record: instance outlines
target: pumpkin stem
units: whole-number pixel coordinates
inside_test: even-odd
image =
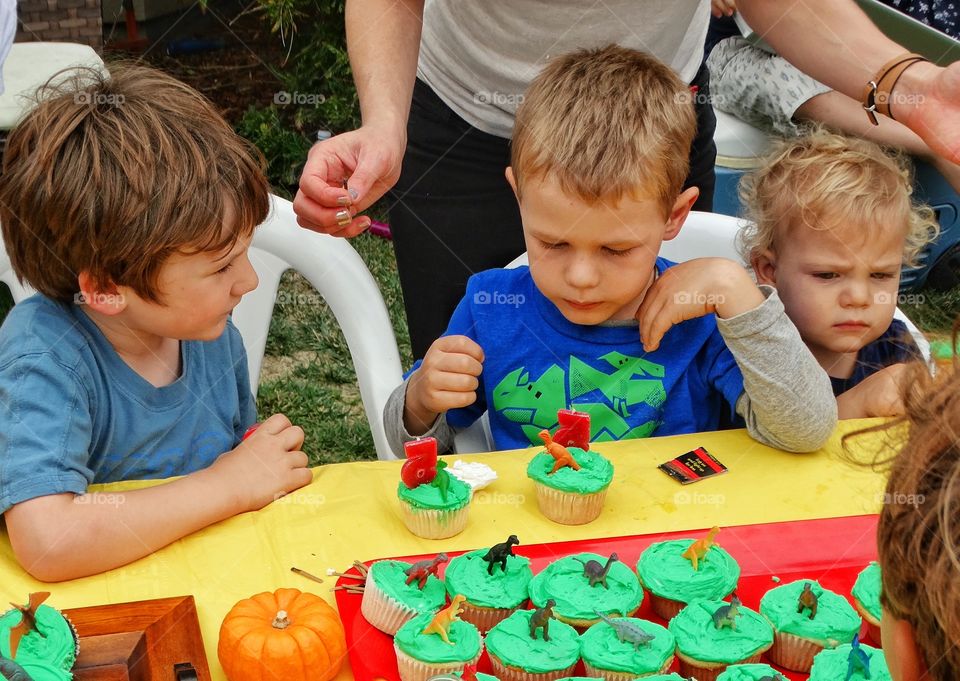
[[[276,615],[272,623],[273,627],[281,630],[287,628],[291,623],[288,618],[288,613],[284,610],[279,610]]]

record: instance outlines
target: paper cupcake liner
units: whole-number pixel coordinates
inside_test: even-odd
[[[363,615],[370,624],[381,631],[392,636],[407,622],[418,614],[415,609],[389,596],[374,583],[372,570],[367,573],[361,604],[361,611]]]
[[[767,653],[768,657],[773,663],[793,671],[809,673],[815,655],[822,651],[824,647],[822,643],[784,632],[775,631],[775,637],[773,646]]]
[[[514,613],[520,606],[509,608],[492,608],[473,605],[466,601],[462,606],[460,619],[474,625],[482,634],[486,634],[491,628]]]
[[[503,663],[493,654],[489,654],[489,658],[493,669],[494,675],[502,681],[555,681],[562,678],[572,676],[576,663],[564,669],[555,671],[539,673],[532,673],[516,667],[508,666]]]
[[[579,494],[560,491],[536,482],[537,500],[541,513],[550,520],[564,525],[580,525],[588,523],[596,519],[601,513],[606,495],[606,489],[592,494]]]
[[[427,539],[442,539],[454,536],[462,532],[466,525],[468,517],[469,504],[457,510],[441,510],[415,509],[405,502],[400,503],[404,523],[411,533],[419,537]]]
[[[586,676],[604,679],[606,681],[633,681],[634,679],[647,677],[662,674],[667,674],[674,661],[674,657],[672,654],[660,670],[641,674],[628,672],[613,671],[596,667],[583,660]]]
[[[463,671],[466,665],[475,664],[480,660],[480,653],[471,660],[457,662],[439,663],[429,663],[420,661],[404,653],[395,643],[394,647],[401,681],[426,681],[433,676],[458,671]]]
[[[726,668],[732,664],[751,664],[760,662],[764,649],[745,659],[731,663],[713,663],[695,660],[679,652],[677,654],[679,661],[679,675],[686,678],[694,677],[697,681],[716,681]]]
[[[687,604],[683,602],[665,598],[656,595],[649,591],[650,600],[653,611],[661,618],[668,622],[680,612]]]
[[[880,622],[870,613],[866,609],[855,597],[853,601],[855,608],[861,616],[866,626],[866,633],[871,640],[877,647],[882,648]]]

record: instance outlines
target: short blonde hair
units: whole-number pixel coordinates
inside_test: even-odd
[[[114,64],[108,77],[95,69],[72,69],[56,75],[38,92],[38,105],[17,125],[8,138],[0,183],[0,217],[5,245],[17,277],[50,298],[71,303],[79,290],[78,273],[88,270],[98,286],[123,285],[149,301],[163,302],[156,283],[164,261],[175,252],[224,251],[250,234],[269,212],[269,192],[261,153],[235,133],[209,101],[193,88],[160,71],[140,66]],[[224,230],[224,219],[232,208],[233,220]]]
[[[556,58],[535,78],[517,111],[512,142],[512,166],[519,196],[527,179],[554,176],[564,190],[591,204],[602,199],[617,202],[624,196],[656,198],[668,213],[679,195],[689,172],[689,154],[696,131],[696,119],[690,90],[669,67],[648,54],[614,45],[596,49],[582,49]]]
[[[757,170],[742,179],[739,191],[745,217],[752,221],[738,234],[738,245],[742,255],[749,262],[767,250],[775,251],[779,238],[798,225],[824,231],[844,223],[892,225],[905,229],[904,261],[913,267],[920,251],[938,235],[939,227],[932,208],[912,201],[913,187],[908,163],[902,155],[886,151],[872,142],[837,134],[817,126],[800,138],[776,141]]]

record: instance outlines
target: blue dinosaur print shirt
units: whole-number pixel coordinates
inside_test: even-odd
[[[647,353],[642,347],[637,324],[590,326],[572,324],[535,286],[527,266],[514,269],[494,269],[474,275],[468,282],[466,294],[454,313],[445,335],[465,335],[476,341],[484,350],[485,357],[477,401],[469,407],[446,412],[447,423],[455,428],[466,428],[488,410],[491,430],[497,449],[515,449],[540,444],[538,432],[557,427],[557,410],[571,408],[591,414],[591,441],[604,441],[716,430],[720,424],[736,421],[734,407],[744,388],[742,373],[719,332],[714,315],[686,321],[669,329],[657,351]],[[674,264],[660,257],[655,265],[660,273]]]

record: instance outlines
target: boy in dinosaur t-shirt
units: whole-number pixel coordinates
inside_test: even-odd
[[[706,257],[677,265],[657,256],[662,242],[676,237],[698,194],[696,187],[683,188],[696,122],[689,91],[669,68],[644,53],[613,46],[563,55],[549,64],[533,83],[517,113],[510,166],[505,173],[519,201],[530,267],[482,272],[473,276],[444,336],[436,341],[387,403],[384,416],[389,439],[398,455],[404,441],[423,435],[436,436],[443,450],[451,448],[454,433],[489,411],[491,430],[497,450],[539,445],[538,432],[556,426],[558,409],[571,408],[590,413],[593,441],[708,431],[740,415],[754,439],[786,450],[806,451],[821,447],[835,427],[837,412],[830,384],[787,316],[773,288],[756,286],[744,268],[730,260]]]

